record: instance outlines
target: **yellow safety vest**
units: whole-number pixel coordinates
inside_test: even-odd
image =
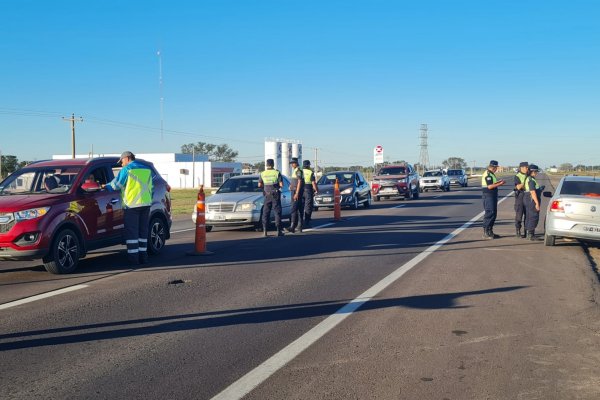
[[[518,178],[521,184],[524,184],[526,179],[527,175],[524,174],[520,172],[515,175],[518,177]]]
[[[492,178],[492,182],[493,184],[497,183],[497,179],[494,173],[488,170],[487,170],[483,173],[482,178],[482,187],[487,188],[488,185],[486,181],[487,176],[490,175]]]
[[[261,173],[261,178],[263,182],[264,186],[274,186],[278,185],[280,172],[278,170],[274,169],[267,169]]]
[[[125,188],[122,192],[122,198],[124,206],[128,208],[132,208],[148,206],[152,205],[152,194],[153,188],[151,170],[144,168],[136,168],[128,171],[128,176]]]
[[[311,184],[313,175],[314,174],[312,170],[305,168],[307,169],[303,169],[304,180],[305,184]]]
[[[537,180],[531,176],[530,176],[526,178],[525,183],[525,188],[526,192],[530,192],[532,190],[538,190],[539,188],[539,186]],[[532,181],[533,183],[533,188],[532,185]]]

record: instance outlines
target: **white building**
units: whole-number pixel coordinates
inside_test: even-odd
[[[218,188],[226,178],[230,176],[238,175],[242,173],[242,164],[237,162],[210,162],[207,155],[198,155],[175,153],[145,153],[135,154],[136,157],[153,163],[156,169],[172,188],[177,189],[185,189],[198,188],[201,184],[208,188]],[[94,154],[93,157],[120,157],[120,154]],[[70,159],[72,155],[53,155],[51,159]],[[90,158],[89,154],[83,155],[76,155],[76,158]]]

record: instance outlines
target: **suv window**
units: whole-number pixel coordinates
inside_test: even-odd
[[[573,181],[565,180],[563,183],[560,194],[571,195],[594,196],[592,197],[600,196],[600,182],[578,181]]]
[[[60,167],[29,168],[16,171],[2,182],[2,186],[0,186],[0,195],[21,194],[64,193],[69,191],[81,169],[81,167],[76,166]]]
[[[379,175],[402,175],[406,174],[406,168],[404,167],[384,167],[379,171]]]

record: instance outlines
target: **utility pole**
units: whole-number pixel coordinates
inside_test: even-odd
[[[473,175],[473,171],[475,164],[476,161],[474,159],[472,162],[471,171],[471,175]]]
[[[63,120],[72,122],[71,123],[71,131],[72,135],[71,139],[72,143],[72,157],[74,160],[75,156],[75,122],[83,122],[83,118],[81,117],[75,118],[73,113],[71,117],[71,118],[62,117]]]
[[[0,182],[3,178],[2,167],[2,153],[0,149]]]
[[[161,52],[159,49],[157,53],[159,64],[159,85],[160,107],[160,123],[161,141],[163,141],[164,136],[163,132],[164,122],[164,105],[163,86],[162,63],[162,57]]]
[[[315,152],[315,177],[317,176],[318,168],[318,148],[314,148]]]

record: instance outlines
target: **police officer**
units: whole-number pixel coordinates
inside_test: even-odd
[[[258,186],[263,189],[264,200],[262,214],[263,235],[267,236],[268,226],[272,208],[275,213],[275,220],[277,231],[277,236],[283,236],[283,233],[281,223],[281,215],[282,211],[281,206],[281,189],[283,186],[283,180],[279,171],[274,168],[274,159],[266,159],[266,169],[260,175]]]
[[[121,156],[120,161],[122,168],[116,177],[109,183],[104,186],[108,191],[120,191],[122,203],[124,210],[124,220],[125,238],[127,249],[127,258],[130,264],[134,265],[148,262],[147,247],[148,243],[149,215],[153,197],[153,172],[149,167],[135,160],[135,155],[129,151],[124,151]]]
[[[497,215],[498,187],[503,185],[506,181],[502,180],[498,180],[495,174],[498,168],[498,162],[495,160],[490,160],[488,167],[482,176],[482,192],[483,204],[485,212],[483,219],[484,239],[494,239],[499,238],[499,235],[494,234],[493,228]]]
[[[521,162],[519,165],[519,169],[518,173],[514,176],[514,186],[515,202],[514,206],[515,214],[515,220],[516,236],[520,238],[525,238],[527,234],[523,231],[521,231],[523,221],[526,217],[526,212],[524,204],[525,186],[525,180],[528,174],[528,169],[529,165],[528,162]]]
[[[529,167],[529,175],[525,181],[525,190],[524,203],[526,210],[525,228],[527,237],[528,240],[535,241],[543,240],[535,236],[535,229],[539,221],[539,216],[541,204],[541,193],[542,189],[539,185],[536,179],[539,169],[537,165],[531,164]]]
[[[310,160],[304,160],[303,163],[304,192],[304,228],[310,228],[310,224],[312,215],[313,207],[314,195],[318,193],[318,188],[316,182],[315,174],[310,168]]]
[[[290,190],[292,196],[291,213],[291,222],[288,232],[295,233],[295,229],[298,227],[299,231],[302,232],[304,221],[304,179],[303,170],[299,167],[298,158],[293,157],[290,162],[292,168]]]

